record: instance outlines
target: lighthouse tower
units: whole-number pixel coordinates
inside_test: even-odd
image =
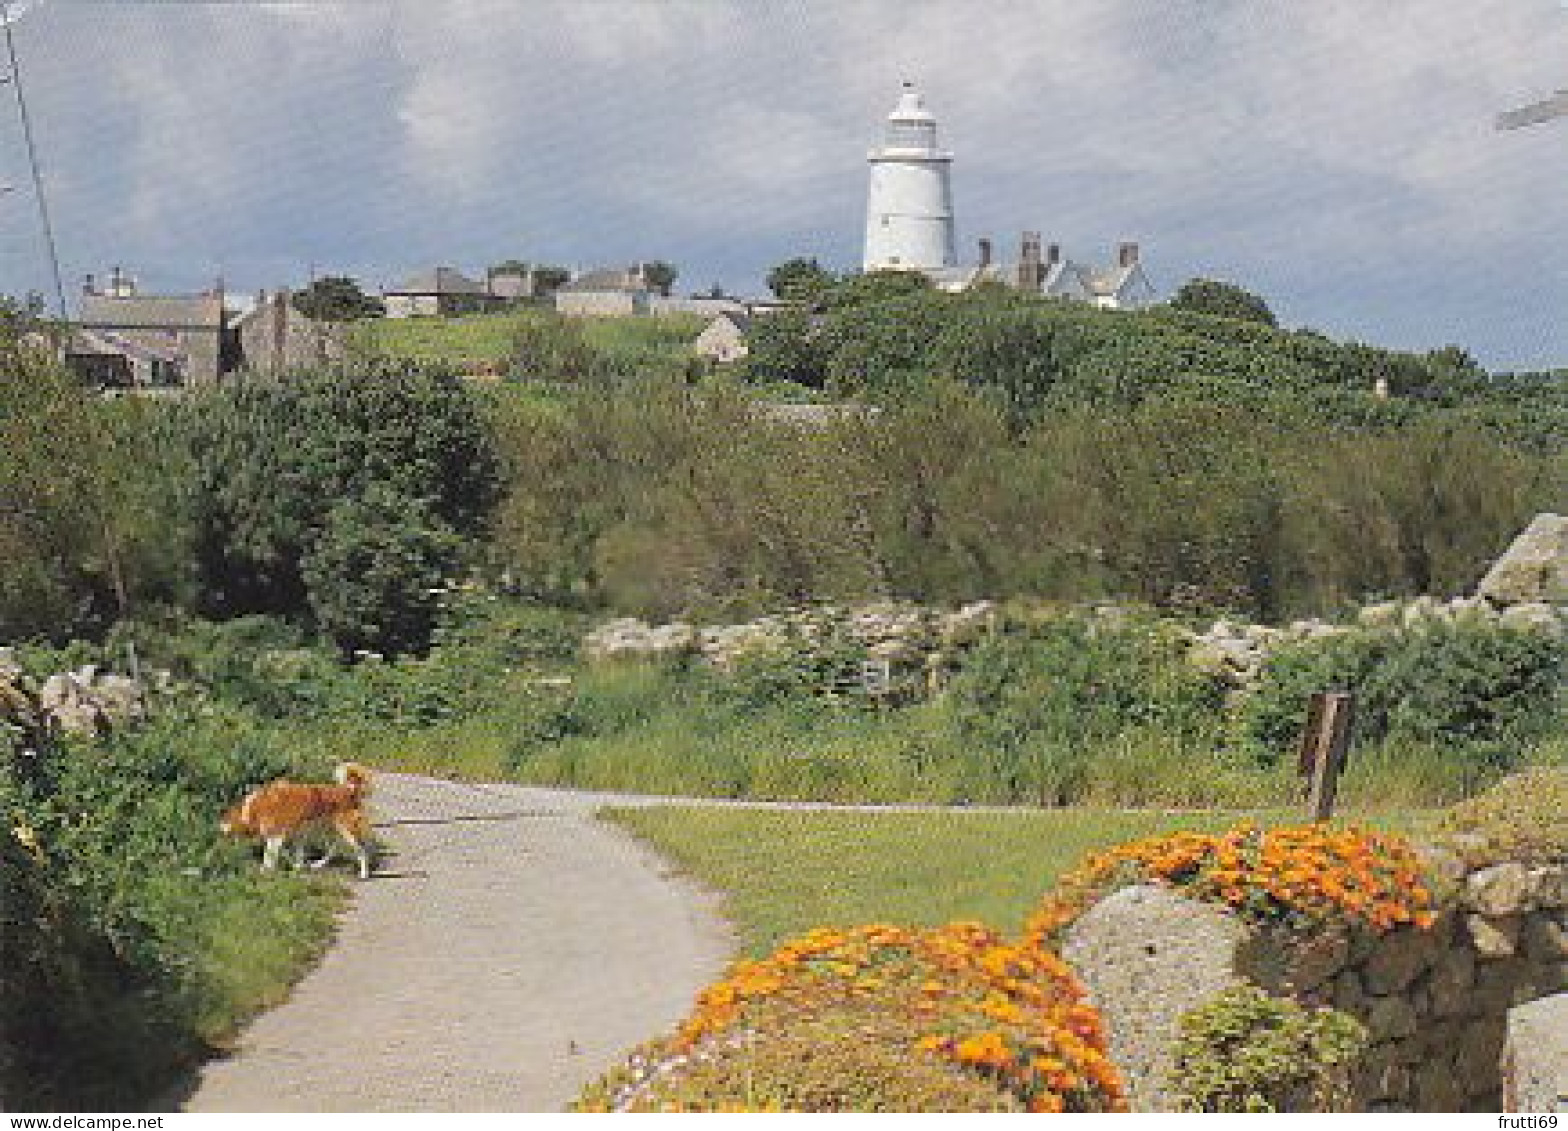
[[[869,152],[870,177],[863,267],[867,271],[895,269],[931,270],[956,265],[953,212],[950,179],[952,153],[937,149],[936,122],[913,84],[905,81],[898,105],[888,117],[884,143]]]

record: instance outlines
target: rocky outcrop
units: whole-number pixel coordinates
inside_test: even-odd
[[[1479,596],[1497,606],[1536,605],[1568,605],[1568,517],[1547,513],[1537,515],[1492,567],[1479,584],[1477,591]]]
[[[1179,1022],[1186,1013],[1243,980],[1237,955],[1249,936],[1240,920],[1213,906],[1186,899],[1161,886],[1145,884],[1122,888],[1088,910],[1071,926],[1062,943],[1061,954],[1086,985],[1090,999],[1107,1023],[1111,1058],[1122,1073],[1134,1111],[1171,1111],[1176,1104],[1168,1083]]]
[[[54,673],[40,683],[25,673],[13,650],[0,647],[0,734],[22,749],[35,749],[50,735],[96,736],[145,717],[149,689],[130,677],[101,670],[95,665],[84,665],[74,671]],[[167,684],[167,673],[158,672],[154,677],[159,686]]]
[[[1503,1111],[1526,1113],[1568,1113],[1568,994],[1559,994],[1523,1005],[1511,1011],[1505,1045],[1503,1069]]]

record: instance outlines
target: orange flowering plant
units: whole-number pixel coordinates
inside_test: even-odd
[[[1125,1111],[1123,1084],[1106,1053],[1106,1038],[1099,1015],[1085,999],[1081,984],[1056,955],[1007,941],[980,923],[956,923],[933,929],[908,929],[878,924],[842,930],[818,929],[784,944],[768,958],[734,964],[725,978],[702,991],[688,1020],[645,1061],[661,1065],[646,1075],[657,1088],[669,1065],[700,1063],[705,1047],[720,1047],[762,1026],[786,1026],[834,1011],[862,1016],[869,1031],[892,1032],[911,1056],[935,1058],[958,1072],[986,1079],[1020,1107],[1035,1111]],[[620,1097],[623,1105],[637,1106],[632,1088]]]
[[[1124,884],[1154,881],[1178,887],[1191,897],[1224,903],[1246,918],[1261,925],[1304,928],[1335,919],[1380,933],[1407,923],[1423,930],[1434,922],[1433,897],[1411,846],[1400,837],[1354,827],[1339,829],[1318,825],[1264,830],[1246,824],[1223,834],[1179,833],[1136,841],[1090,858],[1081,868],[1062,879],[1026,923],[1026,936],[1033,945],[1046,947],[1099,896]]]

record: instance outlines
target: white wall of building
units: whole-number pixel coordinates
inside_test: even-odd
[[[864,269],[907,268],[932,269],[956,264],[954,221],[948,162],[925,159],[888,157],[872,159],[864,259]]]

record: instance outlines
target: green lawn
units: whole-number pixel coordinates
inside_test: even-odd
[[[910,925],[932,925],[956,919],[976,919],[1013,933],[1060,873],[1072,869],[1086,854],[1133,839],[1176,830],[1222,830],[1248,818],[1270,825],[1300,822],[1296,812],[1134,812],[1085,809],[957,812],[792,810],[727,807],[660,807],[607,809],[603,815],[641,837],[699,881],[726,894],[726,913],[737,928],[745,954],[764,955],[784,939],[819,925],[843,926],[881,921]],[[1394,812],[1366,819],[1383,827],[1408,828],[1419,819],[1413,812]]]

